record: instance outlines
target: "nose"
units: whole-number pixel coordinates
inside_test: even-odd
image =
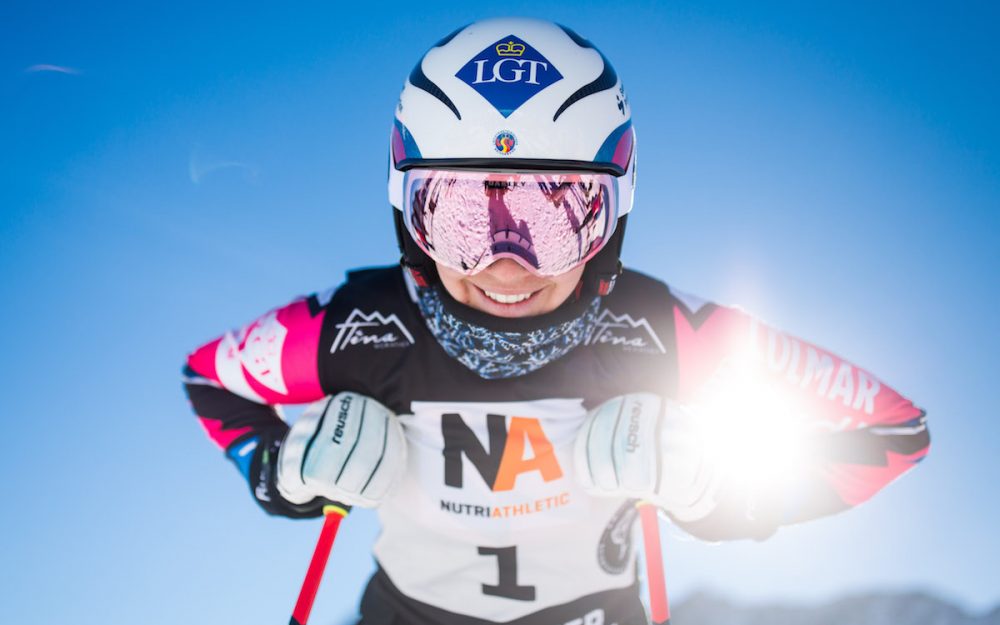
[[[510,258],[502,258],[495,261],[482,272],[497,280],[505,282],[512,282],[535,276],[531,272],[518,262]]]

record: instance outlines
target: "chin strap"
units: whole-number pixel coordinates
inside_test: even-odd
[[[619,218],[615,231],[606,245],[587,264],[578,293],[585,291],[605,296],[611,293],[617,279],[622,273],[623,267],[620,259],[627,219],[626,215]],[[419,247],[405,227],[401,210],[392,209],[397,240],[401,253],[400,265],[410,273],[417,287],[425,288],[438,282],[439,277],[433,260]]]

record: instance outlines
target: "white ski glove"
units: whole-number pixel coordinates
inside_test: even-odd
[[[379,505],[396,483],[406,464],[406,445],[402,428],[393,412],[373,399],[356,393],[344,392],[310,405],[287,434],[279,449],[277,488],[282,497],[293,504],[303,504],[320,497],[353,506],[372,507]]]
[[[613,398],[591,411],[577,437],[575,449],[575,465],[578,478],[589,494],[597,496],[639,498],[664,509],[680,521],[689,522],[704,518],[715,508],[720,487],[718,472],[707,461],[704,446],[695,432],[693,417],[678,404],[649,393],[634,393]]]

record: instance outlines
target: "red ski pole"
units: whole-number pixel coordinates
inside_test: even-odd
[[[656,625],[668,625],[670,620],[670,614],[665,582],[658,520],[656,507],[647,501],[639,501],[636,505],[640,515],[647,568],[647,580],[650,599],[650,607],[652,622]]]
[[[324,506],[323,511],[325,520],[310,563],[297,601],[290,620],[290,625],[306,625],[337,533],[341,522],[350,510],[349,506],[338,504]]]

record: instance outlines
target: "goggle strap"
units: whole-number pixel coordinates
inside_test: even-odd
[[[426,288],[430,286],[430,282],[420,266],[411,265],[406,261],[405,257],[401,257],[400,262],[401,266],[407,269],[416,286],[420,288]]]
[[[437,271],[432,259],[417,245],[405,227],[402,211],[391,207],[394,217],[394,221],[397,237],[397,241],[401,254],[400,265],[409,272],[415,283],[420,288],[426,288],[437,282]]]
[[[605,296],[610,294],[614,288],[617,277],[617,275],[613,275],[608,278],[603,278],[599,280],[598,293],[601,296]]]
[[[594,289],[601,296],[609,295],[613,291],[617,278],[621,275],[623,268],[620,258],[628,215],[624,215],[618,219],[615,231],[608,243],[588,262],[584,277],[588,288]]]

